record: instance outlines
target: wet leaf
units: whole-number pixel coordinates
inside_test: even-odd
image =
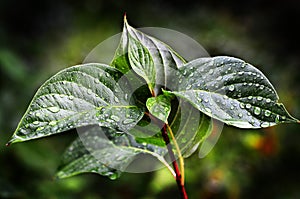
[[[140,71],[136,72],[144,78],[146,73],[150,74],[151,78],[147,77],[149,79],[155,80],[155,91],[159,92],[161,87],[166,88],[175,88],[178,83],[173,77],[174,71],[185,63],[185,60],[179,55],[169,46],[161,41],[145,34],[140,31],[135,29],[128,24],[125,18],[123,31],[120,43],[118,48],[116,51],[115,56],[112,62],[112,66],[116,67],[124,73],[128,72],[131,69],[136,70],[137,68],[131,65],[129,55],[132,49],[140,49],[140,51],[147,52],[147,57],[149,56],[153,59],[154,69],[150,70],[155,72],[155,78],[153,78],[152,73],[144,72]]]
[[[222,56],[211,58],[200,58],[190,62],[185,65],[180,69],[181,73],[181,83],[179,90],[170,92],[188,101],[199,110],[209,116],[228,124],[241,128],[258,128],[272,126],[279,123],[290,122],[296,122],[298,121],[289,114],[281,103],[278,103],[278,97],[275,90],[267,78],[258,69],[242,60],[231,57]]]
[[[37,92],[20,122],[12,138],[9,143],[19,142],[42,137],[58,133],[82,126],[97,124],[103,126],[124,130],[132,128],[139,120],[144,113],[136,106],[127,100],[123,90],[116,81],[122,74],[115,69],[109,66],[101,64],[85,64],[71,67],[61,71],[44,83]]]
[[[56,176],[59,178],[64,178],[83,173],[92,172],[114,179],[118,178],[122,172],[126,171],[127,167],[136,159],[137,155],[141,155],[141,154],[154,156],[156,158],[164,164],[166,164],[163,155],[165,155],[167,151],[164,147],[160,147],[149,144],[141,144],[135,141],[134,137],[132,135],[119,131],[103,127],[95,126],[87,130],[70,145],[62,157],[62,162]]]
[[[193,154],[201,145],[206,138],[210,135],[212,128],[212,119],[200,112],[189,103],[184,101],[181,101],[178,108],[179,109],[176,113],[175,117],[170,125],[174,134],[182,154],[186,158]]]
[[[151,114],[165,123],[167,123],[168,117],[171,111],[171,103],[169,97],[168,97],[164,95],[160,95],[157,97],[152,97],[147,99],[146,105],[150,113]]]

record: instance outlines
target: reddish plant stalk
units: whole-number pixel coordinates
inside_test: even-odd
[[[188,196],[186,192],[184,184],[182,182],[182,177],[179,169],[178,166],[174,153],[171,146],[169,136],[168,136],[166,124],[164,124],[163,128],[161,130],[162,136],[164,140],[167,147],[170,158],[172,162],[172,164],[176,174],[176,180],[178,188],[180,192],[181,196],[182,199],[188,199]]]

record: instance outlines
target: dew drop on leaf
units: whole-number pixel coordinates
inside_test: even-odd
[[[69,98],[69,100],[73,100],[74,98],[75,97],[71,95],[67,98]]]
[[[238,115],[241,119],[243,115],[242,114],[242,113],[239,113]]]
[[[267,110],[265,112],[265,116],[268,117],[271,115],[271,111]]]
[[[245,108],[245,104],[244,103],[240,103],[240,108],[244,109]]]
[[[48,125],[53,126],[57,124],[57,121],[52,121],[48,123],[50,124]]]
[[[38,121],[34,121],[33,124],[35,125],[39,125],[40,122]]]
[[[115,96],[114,98],[115,102],[119,103],[119,99]]]
[[[193,86],[191,84],[186,87],[187,90],[191,88]]]
[[[270,123],[268,122],[263,122],[262,124],[261,122],[261,127],[266,128],[264,127],[269,127],[270,125]]]
[[[257,99],[259,101],[261,101],[263,98],[264,97],[258,96]]]
[[[40,112],[36,112],[35,115],[36,117],[40,117],[41,116]]]
[[[215,80],[219,81],[223,79],[222,78],[224,77],[220,76]]]
[[[271,101],[271,99],[267,98],[266,101],[266,103],[270,103]]]
[[[259,107],[255,107],[254,109],[254,113],[255,115],[259,115],[261,113],[261,109]]]
[[[124,125],[132,123],[136,120],[132,119],[125,119],[123,122],[123,124],[126,124]]]
[[[112,115],[111,118],[112,119],[117,122],[121,120],[120,119],[118,116],[114,115]]]
[[[208,73],[208,74],[212,75],[214,71],[212,70],[214,69],[210,69]]]
[[[211,113],[212,112],[210,108],[205,108],[205,111],[209,113]]]
[[[60,108],[55,106],[53,107],[49,107],[48,110],[53,113],[56,113],[60,111]]]
[[[235,88],[234,85],[230,85],[229,87],[229,91],[234,91]]]
[[[251,104],[247,103],[249,104],[246,104],[246,108],[249,109],[251,108]]]

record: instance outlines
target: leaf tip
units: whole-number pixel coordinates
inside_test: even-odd
[[[125,11],[124,15],[123,19],[124,17],[124,24],[128,24],[127,21],[127,13]]]

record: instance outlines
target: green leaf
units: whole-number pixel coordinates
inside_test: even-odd
[[[170,98],[164,95],[158,95],[160,96],[148,98],[146,105],[150,113],[151,114],[160,120],[165,123],[168,123],[168,117],[171,111],[171,105]]]
[[[96,126],[89,129],[72,143],[63,155],[62,163],[56,176],[59,178],[64,178],[83,173],[90,172],[97,173],[104,176],[107,176],[112,179],[118,178],[122,172],[126,171],[127,167],[137,158],[138,154],[140,159],[142,155],[152,155],[164,164],[167,164],[163,156],[168,152],[164,147],[160,147],[149,144],[141,144],[135,141],[134,137],[131,135],[126,133],[103,127]]]
[[[124,73],[131,69],[136,70],[136,66],[130,66],[130,62],[129,53],[132,49],[138,49],[144,52],[145,57],[151,57],[154,65],[154,69],[151,69],[149,74],[149,67],[143,67],[147,70],[141,71],[142,68],[140,66],[136,72],[144,78],[146,73],[149,80],[155,80],[156,87],[154,91],[159,92],[161,87],[168,88],[174,88],[178,83],[172,74],[174,73],[174,71],[185,63],[185,60],[174,51],[171,47],[155,38],[147,35],[131,27],[124,18],[124,26],[122,35],[120,43],[118,48],[116,51],[115,56],[112,62],[112,66],[116,67]],[[155,77],[154,79],[152,71],[155,72]],[[135,56],[140,58],[143,56]]]
[[[71,67],[61,71],[44,83],[37,92],[33,98],[28,109],[21,120],[12,138],[9,143],[19,142],[42,137],[69,130],[78,127],[96,124],[103,126],[124,130],[132,128],[143,116],[143,112],[131,102],[128,101],[126,94],[121,86],[116,82],[122,74],[115,69],[109,66],[101,64],[85,64]]]
[[[175,135],[176,139],[182,154],[184,158],[186,158],[193,154],[203,142],[212,132],[212,119],[199,111],[195,108],[189,103],[181,100],[178,109],[174,118],[170,126]]]
[[[153,61],[151,55],[150,55],[148,50],[139,42],[133,38],[129,36],[128,54],[129,60],[133,70],[140,76],[144,78],[149,87],[150,91],[153,91],[155,84],[155,75],[156,75]]]
[[[255,128],[266,127],[285,122],[296,122],[298,121],[289,114],[281,103],[278,103],[278,97],[275,90],[267,78],[258,69],[242,60],[231,57],[222,56],[211,58],[199,58],[184,65],[180,70],[182,75],[179,81],[182,82],[178,90],[170,92],[188,101],[199,110],[207,115],[223,122],[227,124],[242,128]]]

